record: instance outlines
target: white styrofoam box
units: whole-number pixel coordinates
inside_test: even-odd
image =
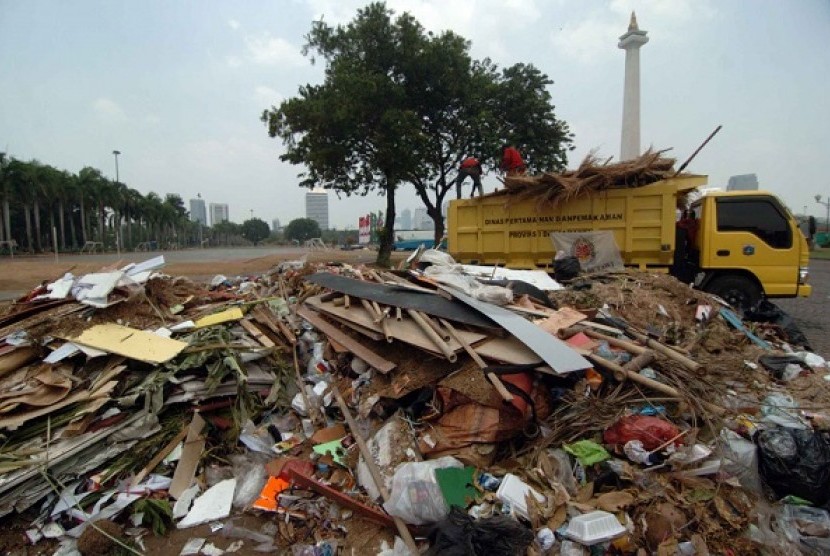
[[[605,511],[597,510],[572,518],[569,523],[565,536],[580,543],[588,546],[610,540],[625,533],[626,529],[619,522],[613,514]]]
[[[526,502],[526,494],[531,493],[539,503],[544,504],[546,500],[544,496],[525,483],[517,476],[513,474],[508,474],[504,476],[496,494],[499,500],[509,504],[517,514],[529,520],[528,508]]]

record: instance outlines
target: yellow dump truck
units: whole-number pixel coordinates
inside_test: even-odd
[[[707,184],[707,176],[683,175],[639,187],[602,190],[549,204],[519,195],[499,194],[450,202],[448,214],[448,251],[458,262],[474,264],[502,265],[513,268],[551,268],[555,254],[551,232],[612,231],[625,265],[669,272],[705,291],[717,294],[735,306],[747,307],[756,303],[762,296],[781,297],[809,296],[812,288],[807,284],[809,257],[808,245],[793,216],[774,195],[763,191],[708,192],[692,203],[680,226],[677,217],[678,199]]]

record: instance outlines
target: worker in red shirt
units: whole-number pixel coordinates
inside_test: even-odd
[[[477,189],[479,193],[479,196],[483,195],[483,189],[481,181],[481,177],[483,172],[481,163],[476,157],[466,157],[460,164],[456,185],[457,199],[461,199],[462,195],[461,190],[463,181],[469,176],[473,182],[471,197],[474,197]]]
[[[499,168],[509,176],[521,175],[525,173],[526,167],[524,162],[518,150],[511,145],[508,144],[503,147],[502,154],[502,160]]]

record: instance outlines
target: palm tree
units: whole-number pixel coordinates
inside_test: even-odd
[[[8,241],[12,240],[11,232],[10,211],[9,206],[12,193],[11,179],[8,174],[8,167],[11,161],[5,152],[0,152],[0,195],[2,198],[2,212],[0,212],[0,221],[2,224],[0,231],[0,240]]]
[[[11,183],[13,193],[12,196],[19,199],[23,205],[26,230],[27,248],[30,252],[34,250],[34,244],[32,232],[31,209],[33,203],[37,195],[34,189],[33,167],[32,163],[12,159],[7,168]]]
[[[88,201],[97,206],[98,226],[97,225],[98,237],[98,241],[104,243],[104,228],[105,206],[109,199],[110,193],[110,182],[102,174],[100,170],[90,167],[85,167],[80,171],[79,176],[81,212],[84,234],[84,242],[88,242],[88,238],[86,229],[87,225],[85,211],[85,206]]]

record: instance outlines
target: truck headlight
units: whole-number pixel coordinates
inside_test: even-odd
[[[803,285],[807,284],[809,276],[809,267],[800,267],[799,272],[799,285]]]

